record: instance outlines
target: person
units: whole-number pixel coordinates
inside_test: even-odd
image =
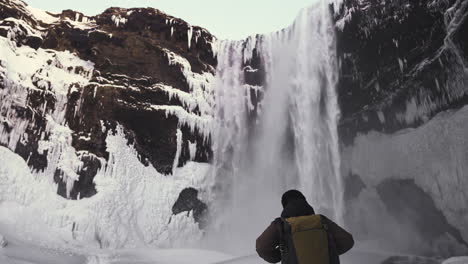
[[[299,219],[304,216],[314,217],[319,220],[326,231],[327,238],[319,243],[328,243],[323,251],[327,252],[326,262],[330,264],[339,264],[339,255],[343,254],[351,249],[354,245],[354,241],[352,235],[328,218],[322,215],[316,215],[313,208],[309,205],[304,196],[299,190],[289,190],[282,195],[281,201],[283,208],[280,218],[275,219],[256,240],[256,250],[259,256],[269,263],[276,263],[282,260],[282,263],[293,264],[301,262],[300,264],[317,263],[314,259],[310,259],[313,251],[308,249],[311,243],[305,242],[304,245],[294,245],[296,253],[299,246],[306,249],[305,250],[309,256],[301,256],[301,261],[298,261],[296,256],[292,257],[296,260],[285,260],[284,251],[281,247],[284,243],[284,222],[293,219]],[[299,240],[290,240],[296,242]]]

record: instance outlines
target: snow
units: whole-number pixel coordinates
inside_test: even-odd
[[[172,169],[172,174],[174,175],[177,169],[179,162],[180,155],[182,150],[182,142],[183,144],[182,135],[183,137],[182,132],[180,129],[177,129],[176,136],[176,146],[177,146]]]
[[[137,151],[128,144],[121,127],[117,127],[116,135],[108,135],[106,140],[107,150],[110,154],[109,160],[98,173],[94,180],[98,193],[93,197],[76,201],[63,199],[54,193],[56,186],[50,176],[35,176],[29,169],[23,159],[6,148],[0,147],[0,197],[0,226],[7,226],[10,231],[29,241],[56,248],[63,248],[63,244],[80,247],[84,245],[93,248],[115,248],[150,245],[159,247],[192,245],[201,238],[202,234],[191,214],[180,214],[173,217],[171,209],[181,190],[189,186],[199,189],[203,193],[206,188],[205,176],[210,168],[208,164],[189,162],[183,167],[179,168],[172,177],[161,175],[152,166],[146,167],[139,161]]]
[[[341,31],[343,31],[346,24],[348,22],[352,19],[352,16],[355,11],[355,8],[353,7],[349,8],[345,8],[344,14],[342,18],[337,21],[336,24],[337,28]],[[337,6],[335,4],[335,12]]]
[[[190,25],[187,31],[187,35],[188,47],[190,50],[192,38],[193,32],[193,27],[191,26]]]
[[[0,128],[0,142],[5,144],[11,149],[15,149],[17,144],[21,140],[28,140],[23,136],[28,126],[29,120],[22,120],[16,113],[16,106],[28,108],[27,103],[28,90],[39,91],[53,94],[56,100],[54,111],[46,112],[46,101],[41,114],[47,119],[46,133],[50,134],[49,140],[42,140],[39,144],[40,152],[48,150],[47,154],[49,165],[44,172],[37,172],[37,174],[45,174],[47,179],[53,176],[56,169],[60,169],[64,173],[63,179],[67,186],[67,195],[78,178],[77,172],[82,164],[76,156],[75,151],[71,146],[71,137],[72,131],[64,125],[64,119],[67,96],[70,90],[78,86],[83,87],[91,77],[93,69],[93,64],[82,60],[69,52],[58,52],[40,49],[35,50],[26,46],[18,47],[10,41],[4,38],[0,38],[0,44],[2,48],[2,65],[0,71],[5,77],[4,83],[6,88],[0,92],[2,103],[0,110],[0,117],[15,125],[11,132]],[[82,75],[73,72],[78,67],[83,69]]]
[[[194,111],[198,106],[203,105],[202,107],[210,107],[205,105],[207,103],[204,98],[191,96],[191,93],[188,93],[178,89],[171,86],[165,85],[161,83],[160,83],[153,85],[153,88],[159,89],[167,93],[169,97],[169,99],[176,98],[180,100],[184,107],[188,109],[190,111]]]
[[[467,264],[468,262],[468,256],[461,256],[459,257],[453,257],[448,259],[441,263],[444,264]]]
[[[38,9],[28,5],[25,6],[25,7],[36,20],[39,20],[47,24],[51,24],[55,23],[59,21],[59,18],[51,15],[47,12],[40,9]]]
[[[7,242],[5,238],[0,234],[0,248],[3,248],[7,246]]]
[[[18,47],[12,42],[4,38],[0,38],[1,50],[1,62],[0,73],[4,78],[5,89],[0,90],[0,118],[8,123],[15,124],[11,131],[4,130],[3,125],[0,131],[0,142],[9,148],[0,147],[0,226],[5,226],[23,239],[54,248],[63,248],[64,244],[74,247],[117,248],[141,245],[168,246],[193,244],[201,238],[202,232],[193,218],[192,213],[173,216],[171,209],[181,190],[190,186],[198,189],[202,195],[206,195],[209,183],[204,181],[211,165],[192,162],[188,162],[184,167],[178,168],[171,177],[161,175],[152,166],[146,167],[140,162],[136,150],[128,145],[122,127],[117,127],[116,134],[107,135],[106,143],[110,156],[108,161],[101,159],[102,167],[94,179],[98,193],[91,198],[76,200],[67,200],[57,195],[57,185],[54,180],[54,172],[58,169],[63,172],[62,180],[66,183],[67,196],[78,178],[77,172],[82,165],[81,156],[87,153],[77,152],[71,145],[73,131],[66,125],[64,116],[67,103],[67,97],[70,91],[81,91],[84,86],[89,84],[94,70],[93,64],[82,60],[70,53],[39,49],[35,50],[28,47]],[[16,106],[27,107],[28,90],[41,91],[52,94],[56,99],[54,109],[47,109],[45,102],[40,114],[46,118],[46,129],[39,144],[39,151],[47,153],[48,167],[43,171],[31,171],[23,159],[8,149],[15,149],[17,142],[27,140],[24,133],[32,120],[20,119],[15,111]],[[210,118],[190,114],[180,107],[176,109],[168,109],[169,113],[184,112],[187,116],[181,120],[205,131],[209,131]],[[186,72],[189,78],[198,78],[195,74],[189,74],[190,67]],[[181,149],[181,133],[178,133],[179,154]],[[81,74],[74,73],[77,66],[82,68]]]
[[[333,4],[333,6],[335,14],[339,14],[340,9],[343,5],[343,0],[329,0],[329,3],[332,4]]]
[[[166,112],[166,116],[173,115],[177,117],[179,121],[179,128],[181,125],[185,125],[189,127],[191,132],[195,132],[196,129],[204,137],[205,141],[208,140],[212,132],[212,127],[213,117],[207,115],[201,116],[188,112],[183,108],[179,106],[165,105],[152,105],[148,108],[155,110],[161,110]]]
[[[398,60],[398,62],[400,70],[403,74],[404,71],[404,64],[403,59],[402,61],[399,57]]]
[[[194,160],[196,155],[197,144],[198,143],[189,141],[189,148],[190,160]]]
[[[214,74],[210,72],[196,73],[191,71],[191,66],[188,60],[173,52],[166,49],[164,49],[167,55],[169,61],[169,65],[175,65],[179,66],[189,86],[190,90],[189,95],[185,93],[176,91],[170,87],[165,87],[159,86],[172,96],[177,96],[182,101],[184,105],[190,108],[197,106],[200,112],[200,116],[189,113],[179,106],[154,106],[153,109],[165,109],[169,113],[177,115],[179,119],[185,124],[189,125],[193,132],[196,127],[201,132],[204,137],[207,138],[211,135],[211,121],[214,115],[213,108],[215,102],[213,88],[214,78],[215,80]]]
[[[256,253],[252,252],[248,254],[234,256],[224,253],[212,250],[193,248],[179,248],[171,249],[149,248],[144,247],[140,248],[111,250],[101,249],[77,248],[71,248],[56,250],[45,247],[41,247],[21,240],[14,239],[14,243],[10,244],[0,252],[0,263],[13,264],[106,264],[151,264],[155,263],[162,264],[261,264],[265,263]],[[358,246],[350,252],[340,257],[341,263],[346,264],[368,264],[381,263],[386,259],[392,255],[388,252],[372,251],[363,249]],[[443,264],[466,264],[466,257],[457,257],[446,260]]]
[[[245,41],[244,43],[245,47],[243,50],[243,59],[244,63],[246,63],[251,60],[253,55],[253,51],[256,46],[256,41],[253,36],[249,36]]]
[[[390,135],[373,131],[366,134],[358,135],[353,145],[345,148],[343,152],[343,172],[359,175],[370,190],[386,179],[414,179],[415,183],[434,199],[436,207],[443,212],[449,223],[459,229],[465,240],[468,240],[468,215],[466,209],[466,202],[468,198],[468,192],[464,189],[468,184],[468,178],[462,173],[468,170],[468,164],[464,161],[468,160],[468,142],[466,135],[468,128],[468,108],[466,106],[457,111],[448,111],[439,114],[422,126],[415,129],[409,129]],[[374,205],[367,204],[372,200],[363,196],[361,211],[373,210]]]
[[[128,20],[126,19],[128,18],[122,17],[119,15],[115,16],[117,15],[112,15],[111,20],[115,23],[116,27],[117,27],[125,25]]]
[[[83,165],[83,163],[78,157],[75,149],[71,146],[72,140],[72,130],[66,126],[56,123],[53,117],[48,114],[46,118],[47,122],[47,129],[50,133],[50,136],[48,140],[43,140],[39,142],[38,151],[42,155],[47,149],[47,156],[49,164],[54,164],[54,166],[50,166],[46,171],[53,175],[55,170],[58,169],[64,174],[60,176],[66,184],[66,195],[69,199],[71,190],[73,188],[74,182],[79,180],[79,176],[77,173]]]
[[[385,117],[383,112],[382,111],[378,111],[377,114],[378,118],[381,123],[384,123],[385,121]]]
[[[0,263],[5,264],[100,264],[148,264],[152,263],[167,264],[191,264],[195,263],[208,264],[222,263],[227,260],[233,259],[235,257],[219,252],[200,249],[157,249],[145,248],[117,250],[102,250],[74,249],[59,251],[25,243],[23,241],[20,241],[0,251]]]
[[[198,43],[198,40],[201,35],[201,31],[200,30],[196,30],[195,33],[195,43]]]
[[[14,25],[9,27],[9,31],[7,35],[7,39],[15,40],[17,35],[20,35],[35,36],[42,39],[42,35],[41,32],[31,27],[29,24],[22,20],[18,20],[18,19],[12,17],[8,17],[3,20],[14,24]],[[23,30],[24,28],[26,31],[25,33]]]
[[[77,20],[72,20],[68,18],[65,18],[64,21],[68,23],[71,27],[76,28],[82,30],[92,30],[96,28],[97,26],[95,22],[96,21],[85,19],[85,17],[84,17],[82,22],[80,22]]]

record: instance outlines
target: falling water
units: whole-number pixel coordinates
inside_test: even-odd
[[[214,138],[216,185],[214,189],[216,196],[214,207],[213,233],[225,234],[221,243],[218,236],[216,240],[227,249],[243,253],[253,249],[255,239],[263,230],[281,211],[280,196],[286,189],[295,188],[301,190],[316,210],[340,222],[342,209],[341,203],[343,190],[340,178],[337,126],[339,112],[335,90],[338,72],[335,51],[335,37],[328,5],[324,2],[303,10],[291,27],[275,33],[250,38],[244,41],[225,41],[220,44],[216,90],[217,106],[217,127]],[[245,72],[265,71],[261,86],[247,85],[245,76]],[[255,69],[246,66],[255,55],[260,59],[262,67]]]

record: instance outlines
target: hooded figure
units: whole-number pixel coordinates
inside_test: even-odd
[[[256,239],[256,250],[259,256],[269,263],[276,263],[282,260],[281,253],[279,248],[283,230],[281,218],[286,219],[286,218],[295,217],[315,215],[314,209],[309,205],[302,193],[296,190],[289,190],[283,194],[281,201],[283,208],[280,218],[275,219],[260,236]],[[329,256],[329,260],[330,264],[339,264],[339,255],[343,254],[352,248],[354,244],[354,241],[352,235],[332,221],[323,215],[320,215],[321,223],[327,226]],[[307,263],[300,263],[303,264],[309,264]]]

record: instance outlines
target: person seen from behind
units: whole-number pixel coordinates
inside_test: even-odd
[[[339,256],[350,250],[354,245],[354,241],[352,235],[331,220],[324,216],[319,214],[315,214],[314,210],[308,203],[304,195],[299,190],[289,190],[282,195],[281,201],[283,208],[280,218],[275,219],[256,240],[256,250],[259,256],[269,263],[276,263],[281,261],[282,264],[340,264]]]

